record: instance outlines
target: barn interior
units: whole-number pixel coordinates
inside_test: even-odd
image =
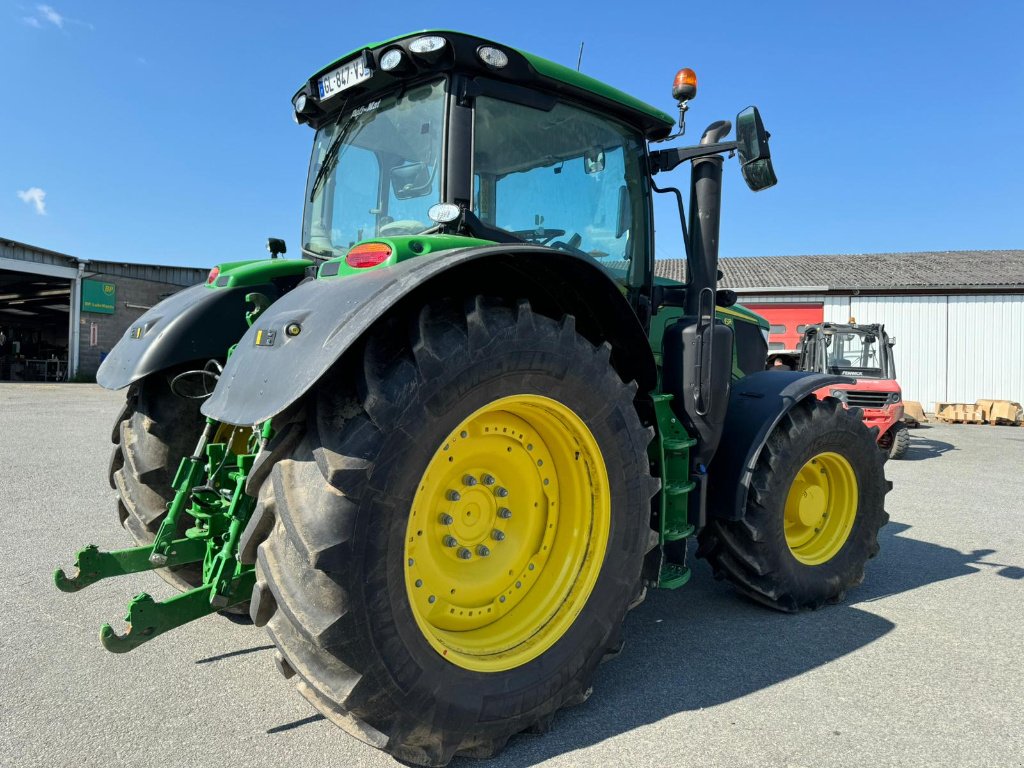
[[[67,369],[71,284],[69,280],[22,272],[0,269],[0,381],[62,381],[66,376]]]

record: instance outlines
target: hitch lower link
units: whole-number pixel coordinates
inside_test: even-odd
[[[77,573],[69,578],[61,568],[54,572],[54,584],[63,592],[76,592],[103,579],[162,568],[202,563],[203,584],[159,603],[144,592],[131,599],[124,618],[129,630],[120,635],[107,623],[100,630],[102,646],[113,653],[125,653],[170,630],[207,615],[248,600],[255,581],[254,568],[237,561],[238,540],[255,507],[255,500],[243,491],[256,454],[249,451],[253,437],[245,440],[242,428],[232,429],[209,419],[193,454],[182,460],[173,483],[174,495],[152,545],[106,552],[91,544],[77,553],[75,563]],[[269,421],[259,438],[269,438]],[[187,514],[194,525],[185,529]]]

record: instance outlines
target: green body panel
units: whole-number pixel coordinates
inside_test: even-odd
[[[495,47],[515,52],[524,57],[538,75],[556,85],[564,85],[591,93],[602,99],[613,102],[627,110],[641,114],[647,119],[663,124],[665,135],[675,127],[675,118],[661,110],[614,87],[565,66],[536,55],[493,41]],[[317,75],[332,69],[368,49],[373,50],[381,48],[401,40],[422,35],[461,35],[466,34],[451,30],[424,30],[404,34],[356,48],[317,71]]]
[[[517,49],[520,54],[524,56],[541,76],[579,89],[591,92],[601,97],[660,122],[670,131],[675,125],[675,118],[663,111],[611,86],[563,65]]]
[[[208,288],[213,289],[260,285],[276,278],[302,275],[307,268],[313,266],[314,262],[307,259],[265,259],[222,263],[216,266],[220,269],[217,279],[212,283],[207,284]]]
[[[361,274],[371,270],[386,267],[409,259],[437,253],[452,249],[493,245],[493,241],[455,235],[433,234],[432,235],[400,236],[369,239],[356,244],[379,243],[387,244],[392,250],[392,255],[378,266],[363,268],[353,268],[347,264],[344,257],[337,257],[322,263],[318,273],[318,279],[331,279]]]

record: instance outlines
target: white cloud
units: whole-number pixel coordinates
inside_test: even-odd
[[[22,17],[23,23],[34,28],[41,28],[45,25],[51,25],[63,31],[67,25],[75,25],[85,27],[89,29],[95,29],[94,25],[88,22],[64,16],[52,6],[45,4],[35,5],[34,15]]]
[[[46,21],[56,26],[61,29],[63,29],[65,21],[64,17],[49,5],[38,5],[37,10],[41,19]]]
[[[43,189],[36,187],[32,187],[27,190],[17,192],[18,197],[24,202],[34,206],[35,210],[38,215],[46,215],[46,206],[45,201],[46,193]]]

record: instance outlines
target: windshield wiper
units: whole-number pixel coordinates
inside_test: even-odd
[[[308,202],[312,202],[317,192],[325,178],[334,165],[337,160],[342,144],[355,120],[355,115],[350,114],[349,118],[341,128],[326,151],[312,186]]]

